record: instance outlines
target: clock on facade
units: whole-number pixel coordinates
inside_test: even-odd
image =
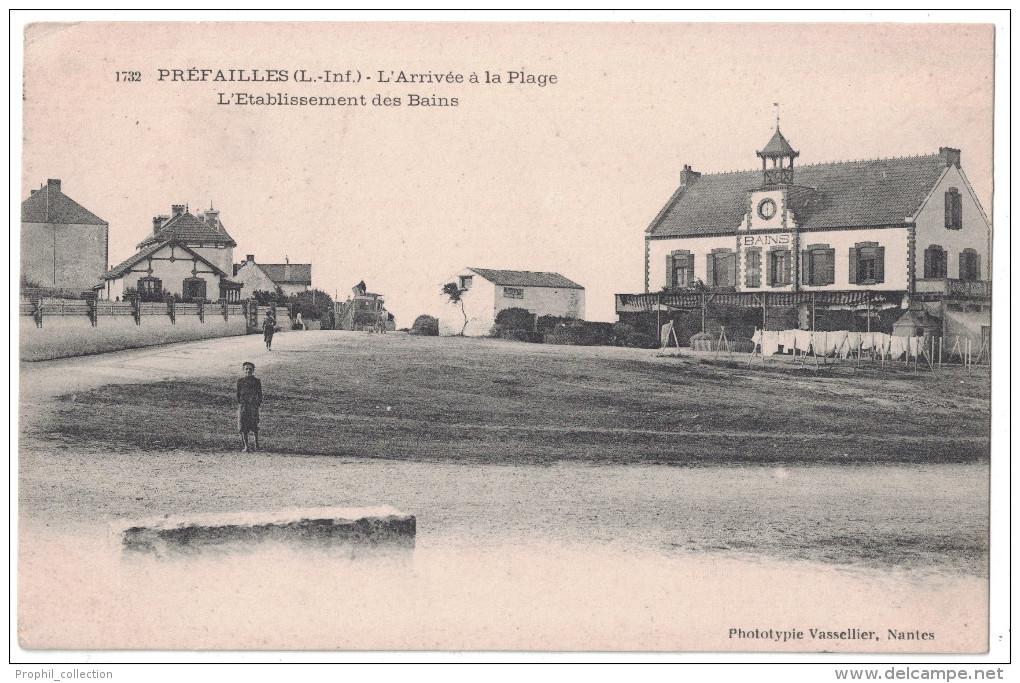
[[[770,198],[765,198],[760,201],[757,208],[758,215],[763,219],[768,220],[775,216],[777,209],[776,202]]]

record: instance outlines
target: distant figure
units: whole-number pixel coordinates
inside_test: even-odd
[[[264,339],[267,350],[271,351],[273,337],[275,332],[275,318],[269,314],[264,321]]]
[[[298,330],[304,330],[304,327],[302,317],[302,315],[299,311],[296,316],[295,329]]]
[[[259,413],[263,398],[261,383],[259,379],[254,376],[255,365],[249,361],[242,364],[244,376],[237,381],[238,421],[238,428],[242,437],[243,452],[257,451],[259,447]],[[248,435],[250,431],[254,436],[254,448],[250,448]]]

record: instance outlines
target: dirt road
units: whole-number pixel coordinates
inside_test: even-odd
[[[19,467],[19,627],[26,645],[65,647],[199,647],[673,649],[860,649],[860,643],[775,644],[731,641],[728,628],[767,618],[805,625],[857,622],[875,629],[931,627],[943,635],[933,644],[874,641],[866,650],[938,651],[983,648],[987,607],[987,458],[980,457],[983,390],[972,378],[818,377],[704,366],[627,349],[584,349],[466,340],[308,332],[282,336],[269,354],[257,338],[224,339],[22,366],[22,438]],[[417,516],[419,535],[411,566],[353,562],[298,554],[195,558],[185,562],[119,561],[104,538],[108,521],[178,513],[389,504]],[[231,432],[230,387],[247,359],[254,360],[267,389],[267,452],[239,454]],[[947,439],[964,454],[930,462],[882,445],[928,438],[940,425],[956,425]],[[760,444],[763,437],[798,446],[794,452],[755,446],[761,462],[739,455],[724,466],[703,466],[713,458],[689,459],[701,449],[732,456],[737,443]],[[856,433],[885,459],[851,460],[863,447],[843,444]],[[950,402],[932,394],[931,381],[960,385],[960,396]],[[864,401],[869,383],[888,387],[884,405]],[[792,417],[811,427],[812,439],[784,434]],[[663,465],[677,452],[699,467]],[[757,391],[765,405],[746,406]]]

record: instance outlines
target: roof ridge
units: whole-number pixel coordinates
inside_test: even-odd
[[[823,161],[806,164],[800,164],[793,167],[795,172],[799,168],[804,168],[828,165],[837,165],[861,163],[868,163],[901,159],[939,158],[939,153],[929,153],[925,154],[916,154],[910,155],[852,159],[844,159],[828,161]],[[731,170],[701,172],[701,176],[716,176],[756,172],[760,172],[761,168],[753,168],[749,169]]]

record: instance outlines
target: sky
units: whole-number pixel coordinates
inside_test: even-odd
[[[989,24],[373,23],[39,23],[25,27],[21,198],[50,178],[61,178],[63,192],[110,223],[110,266],[130,256],[151,230],[152,217],[181,202],[196,213],[213,204],[236,243],[235,263],[252,253],[261,262],[312,263],[313,286],[344,299],[359,280],[384,296],[399,328],[409,326],[417,315],[442,310],[442,282],[465,266],[558,272],[586,287],[587,319],[614,321],[614,294],[643,291],[644,230],[676,189],[684,163],[703,173],[760,168],[755,152],[771,138],[778,108],[783,133],[799,153],[798,164],[936,153],[941,145],[962,149],[962,166],[987,212],[992,198],[993,27]],[[366,106],[262,106],[234,104],[239,94],[366,98]],[[215,71],[247,75],[287,71],[285,82],[214,82]],[[309,77],[360,70],[362,82],[296,81],[301,69]],[[463,77],[464,82],[400,83],[399,72]],[[457,106],[408,106],[411,96],[457,99]],[[173,70],[208,69],[206,80],[174,81]],[[372,106],[374,96],[401,98],[401,106]],[[511,71],[535,77],[532,83],[506,82]],[[502,76],[501,83],[484,83],[486,71]],[[139,72],[140,81],[123,81],[125,72]]]

